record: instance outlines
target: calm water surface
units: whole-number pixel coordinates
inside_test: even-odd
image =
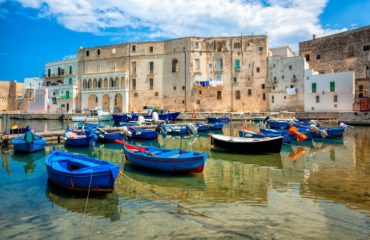
[[[209,156],[205,170],[202,174],[173,176],[145,172],[135,168],[125,161],[121,146],[112,144],[96,144],[94,148],[78,149],[64,148],[63,144],[55,146],[60,150],[81,153],[107,160],[121,165],[122,173],[116,183],[115,192],[102,196],[92,196],[86,202],[86,195],[71,195],[48,184],[44,161],[53,146],[48,146],[45,151],[27,155],[16,154],[10,149],[1,149],[0,194],[0,239],[39,239],[43,238],[64,239],[78,239],[82,238],[99,239],[123,238],[128,239],[243,239],[247,238],[268,239],[369,239],[370,233],[370,127],[357,127],[349,130],[343,140],[319,141],[296,145],[285,145],[281,154],[259,155],[245,155],[231,154],[213,150],[208,135],[188,139],[170,138],[160,138],[158,142],[136,142],[142,145],[151,145],[208,152]],[[42,122],[30,122],[34,128],[54,130],[61,129],[67,124],[55,121]],[[251,122],[247,127],[256,128]],[[226,127],[225,134],[229,134]]]

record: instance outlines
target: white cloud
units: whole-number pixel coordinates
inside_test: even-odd
[[[185,0],[53,0],[18,0],[23,6],[38,9],[41,17],[46,16],[55,17],[60,24],[69,29],[82,32],[89,32],[97,34],[114,32],[115,36],[119,32],[130,40],[135,32],[143,38],[157,38],[161,37],[172,38],[186,36],[205,36],[253,34],[268,34],[271,45],[292,44],[296,45],[300,41],[310,39],[314,33],[318,36],[340,31],[336,29],[327,29],[321,26],[319,17],[326,5],[328,0],[314,0],[308,1],[294,0]]]

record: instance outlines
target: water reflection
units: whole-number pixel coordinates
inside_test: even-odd
[[[12,158],[13,160],[24,163],[24,166],[23,166],[25,174],[32,174],[34,171],[36,167],[36,161],[37,161],[45,157],[46,155],[46,154],[45,150],[41,151],[40,151],[28,154],[14,153],[13,152]]]
[[[86,193],[72,193],[56,186],[51,183],[52,182],[47,182],[45,193],[46,196],[52,204],[52,206],[55,204],[67,210],[67,211],[74,212],[96,216],[101,216],[105,218],[108,218],[112,221],[118,221],[123,213],[123,209],[121,207],[119,203],[119,198],[116,192],[106,194],[102,195],[90,195],[89,197],[87,206],[86,206],[87,197]],[[87,210],[85,212],[85,205]]]
[[[11,170],[10,168],[9,157],[9,149],[4,148],[0,148],[1,152],[2,165],[2,169],[9,175]]]

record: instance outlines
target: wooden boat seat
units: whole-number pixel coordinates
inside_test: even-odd
[[[175,155],[178,155],[179,154],[179,150],[174,150],[170,151],[167,152],[163,153],[162,153],[156,156],[159,157],[171,157]]]

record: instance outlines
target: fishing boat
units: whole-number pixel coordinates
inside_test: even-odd
[[[205,162],[207,158],[207,153],[194,152],[182,150],[177,150],[160,148],[150,147],[141,147],[133,145],[126,143],[124,146],[124,150],[126,158],[129,161],[134,165],[144,168],[161,171],[168,172],[203,172]]]
[[[224,125],[223,123],[219,122],[215,122],[213,123],[209,123],[209,129],[213,131],[214,130],[222,130]]]
[[[119,173],[119,165],[109,163],[109,162],[87,157],[83,155],[63,152],[54,151],[46,158],[45,163],[49,180],[57,185],[71,190],[75,190],[99,192],[112,192],[114,187],[114,183]]]
[[[293,141],[291,135],[287,133],[286,134],[282,134],[272,129],[268,129],[268,130],[272,130],[272,132],[266,131],[263,134],[262,132],[258,133],[247,129],[241,126],[236,127],[238,128],[239,137],[252,138],[257,138],[276,137],[283,136],[283,143],[290,143]]]
[[[67,130],[65,131],[64,136],[65,144],[66,146],[77,147],[86,147],[92,145],[97,139],[97,137],[95,133],[92,129],[86,129],[85,131]]]
[[[189,123],[184,123],[186,124],[164,124],[160,125],[161,132],[165,134],[178,135],[184,136],[185,135],[193,135],[197,134],[197,129],[193,124]]]
[[[266,118],[266,116],[255,116],[257,117],[252,117],[251,120],[255,122],[257,122],[264,121]]]
[[[326,138],[341,138],[343,137],[345,132],[345,128],[339,127],[328,127],[330,128],[319,127],[320,130],[322,130],[326,131],[327,134]],[[314,138],[324,138],[323,135],[318,132],[312,131],[312,134]]]
[[[117,140],[124,140],[125,138],[125,133],[124,135],[121,131],[113,130],[105,130],[98,128],[96,130],[98,137],[97,141],[100,142],[114,142]]]
[[[157,108],[144,108],[149,111],[145,114],[142,114],[145,119],[152,119],[152,116],[154,112],[158,113],[159,120],[168,121],[175,121],[179,115],[181,113],[179,112],[169,112],[165,109]],[[128,113],[126,114],[112,114],[112,120],[118,122],[122,122],[137,121],[139,116],[141,116],[142,115],[137,113]]]
[[[154,129],[144,129],[136,128],[129,126],[127,127],[123,127],[123,132],[128,138],[137,139],[141,139],[145,140],[152,139],[156,139],[158,138],[158,134],[156,130]]]
[[[99,123],[93,123],[81,122],[77,122],[77,128],[80,129],[84,128],[84,129],[88,128],[92,128],[94,129],[102,127]]]
[[[283,142],[283,137],[279,136],[280,137],[264,138],[245,138],[229,136],[216,134],[211,134],[211,143],[216,147],[227,150],[232,152],[253,153],[279,153],[281,149]]]
[[[108,121],[112,120],[112,116],[108,111],[101,109],[96,109],[98,110],[93,110],[91,111],[91,115],[85,116],[81,115],[77,116],[72,116],[72,121],[77,122],[93,122]]]
[[[271,136],[269,137],[278,136],[283,136],[285,140],[285,141],[289,142],[289,138],[290,138],[290,142],[293,141],[297,141],[297,135],[295,134],[291,134],[288,129],[265,129],[261,128],[260,131],[260,133],[266,136]],[[303,134],[307,137],[303,140],[312,140],[313,137],[311,133],[308,129],[301,129],[301,128],[297,130],[299,130],[299,134]]]
[[[195,125],[198,132],[205,132],[210,130],[210,128],[209,124],[202,123],[196,122],[196,125]]]
[[[229,117],[218,117],[220,118],[212,117],[208,117],[207,120],[210,123],[227,123],[231,120],[230,119]]]
[[[26,138],[25,140],[25,136],[20,136],[12,139],[11,142],[14,148],[14,152],[30,153],[38,151],[43,150],[46,144],[46,141],[44,137],[34,134],[34,139],[28,142]]]

